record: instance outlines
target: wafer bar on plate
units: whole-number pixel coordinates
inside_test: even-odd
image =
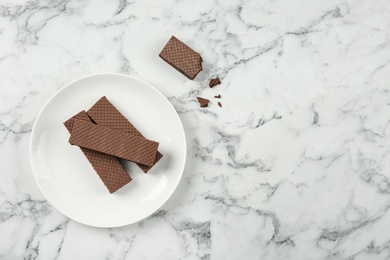
[[[116,157],[86,148],[80,147],[80,148],[102,181],[111,194],[131,181],[131,178],[125,170],[118,159]],[[74,123],[74,119],[81,120],[88,122],[92,122],[85,111],[80,112],[65,122],[63,122],[69,133],[72,133]]]
[[[88,115],[96,124],[108,127],[126,133],[144,138],[144,137],[116,108],[105,96],[101,97],[87,112]],[[163,156],[161,153],[157,151],[154,163],[151,167],[143,164],[137,163],[137,164],[146,174]]]
[[[72,145],[83,147],[115,156],[127,160],[151,166],[154,164],[155,159],[159,143],[147,139],[122,132],[108,127],[97,125],[93,123],[75,119],[73,125],[72,132],[69,141]]]

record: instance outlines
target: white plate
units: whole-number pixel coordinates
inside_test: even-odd
[[[30,158],[33,174],[39,187],[49,202],[62,213],[75,221],[92,226],[101,227],[117,227],[134,223],[150,215],[160,208],[171,196],[178,184],[182,175],[186,158],[186,140],[182,124],[176,112],[170,103],[160,92],[150,85],[136,78],[120,74],[96,74],[73,81],[61,89],[50,98],[37,117],[32,132],[30,143]],[[68,143],[69,134],[62,123],[81,110],[88,110],[101,96],[106,96],[114,105],[146,137],[160,143],[159,150],[164,156],[146,175],[135,164],[128,162],[124,165],[133,180],[114,194],[110,194],[79,148]]]

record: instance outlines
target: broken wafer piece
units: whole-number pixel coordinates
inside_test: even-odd
[[[103,126],[109,127],[116,130],[133,135],[138,136],[145,138],[129,121],[129,120],[122,115],[120,111],[118,111],[114,105],[104,96],[98,100],[87,112],[88,116],[97,124]],[[149,166],[138,163],[137,164],[146,174],[163,156],[161,153],[157,151],[154,163],[152,166]]]
[[[200,71],[202,71],[202,62],[203,60],[200,54],[196,52],[185,44],[176,38],[177,37],[172,36],[159,55],[163,60],[172,66],[188,78],[193,80]]]
[[[150,166],[154,163],[159,143],[141,137],[128,134],[106,127],[94,124],[95,123],[74,119],[72,132],[69,141],[71,144],[108,154],[116,157]]]
[[[218,106],[221,107],[222,107],[222,106],[221,102],[218,102]]]
[[[219,78],[217,77],[218,78],[211,79],[209,85],[210,88],[212,88],[217,85],[221,84],[221,82]]]
[[[215,98],[221,98],[221,95],[219,94],[215,96],[213,97]]]
[[[210,100],[200,97],[197,97],[198,102],[200,103],[200,107],[207,107],[210,101]]]
[[[106,154],[85,148],[79,147],[92,166],[95,171],[111,194],[113,193],[131,181],[131,177],[129,175],[125,170],[120,162],[116,157]],[[92,122],[85,111],[82,111],[77,114],[71,118],[64,122],[64,124],[70,134],[72,132],[74,121],[75,119],[82,120],[88,122]]]

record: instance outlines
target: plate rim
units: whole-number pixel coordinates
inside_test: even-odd
[[[178,113],[170,101],[159,90],[149,83],[139,78],[134,76],[121,73],[111,72],[104,72],[102,73],[94,73],[83,76],[75,79],[66,84],[51,95],[49,99],[45,103],[35,118],[30,137],[29,144],[29,153],[30,167],[36,184],[46,200],[59,212],[63,215],[72,220],[85,225],[93,227],[104,228],[112,228],[126,226],[137,223],[143,220],[157,212],[160,208],[166,204],[176,190],[182,178],[184,171],[187,159],[187,140],[182,121],[179,116]],[[128,223],[123,223],[116,225],[99,225],[86,223],[86,222],[74,219],[67,215],[55,206],[52,202],[47,196],[46,192],[42,188],[38,180],[34,164],[33,155],[33,140],[36,133],[37,123],[51,101],[67,88],[77,82],[89,78],[96,77],[99,76],[108,76],[123,77],[141,82],[149,87],[166,101],[174,112],[175,116],[178,120],[180,124],[180,130],[184,137],[183,147],[184,149],[184,155],[183,160],[180,166],[180,175],[174,184],[174,187],[166,198],[154,211],[147,215],[139,219],[137,219]]]

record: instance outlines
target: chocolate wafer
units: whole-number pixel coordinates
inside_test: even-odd
[[[221,82],[219,78],[217,77],[218,78],[211,79],[209,85],[210,88],[212,88],[217,85],[221,84]]]
[[[72,132],[69,141],[72,144],[108,154],[127,160],[151,166],[155,160],[157,150],[159,143],[137,136],[125,133],[106,127],[94,124],[95,123],[75,119],[74,122]]]
[[[126,133],[145,138],[116,108],[105,96],[101,97],[87,112],[88,115],[96,124],[104,126]],[[136,164],[146,173],[164,156],[159,152],[157,151],[154,163],[152,166],[149,166],[138,163]]]
[[[210,101],[210,100],[200,97],[196,97],[199,103],[200,103],[200,107],[208,107],[208,105]]]
[[[131,177],[127,173],[117,158],[113,156],[96,151],[81,147],[80,148],[102,181],[111,194],[131,181]],[[85,111],[80,112],[65,122],[64,124],[70,134],[72,132],[74,121],[75,119],[79,120],[83,120],[87,122],[91,122],[91,120]]]
[[[190,79],[193,80],[200,71],[202,71],[202,62],[203,60],[200,54],[196,52],[185,44],[176,38],[177,37],[172,36],[159,55],[163,60],[172,66],[184,75]]]

